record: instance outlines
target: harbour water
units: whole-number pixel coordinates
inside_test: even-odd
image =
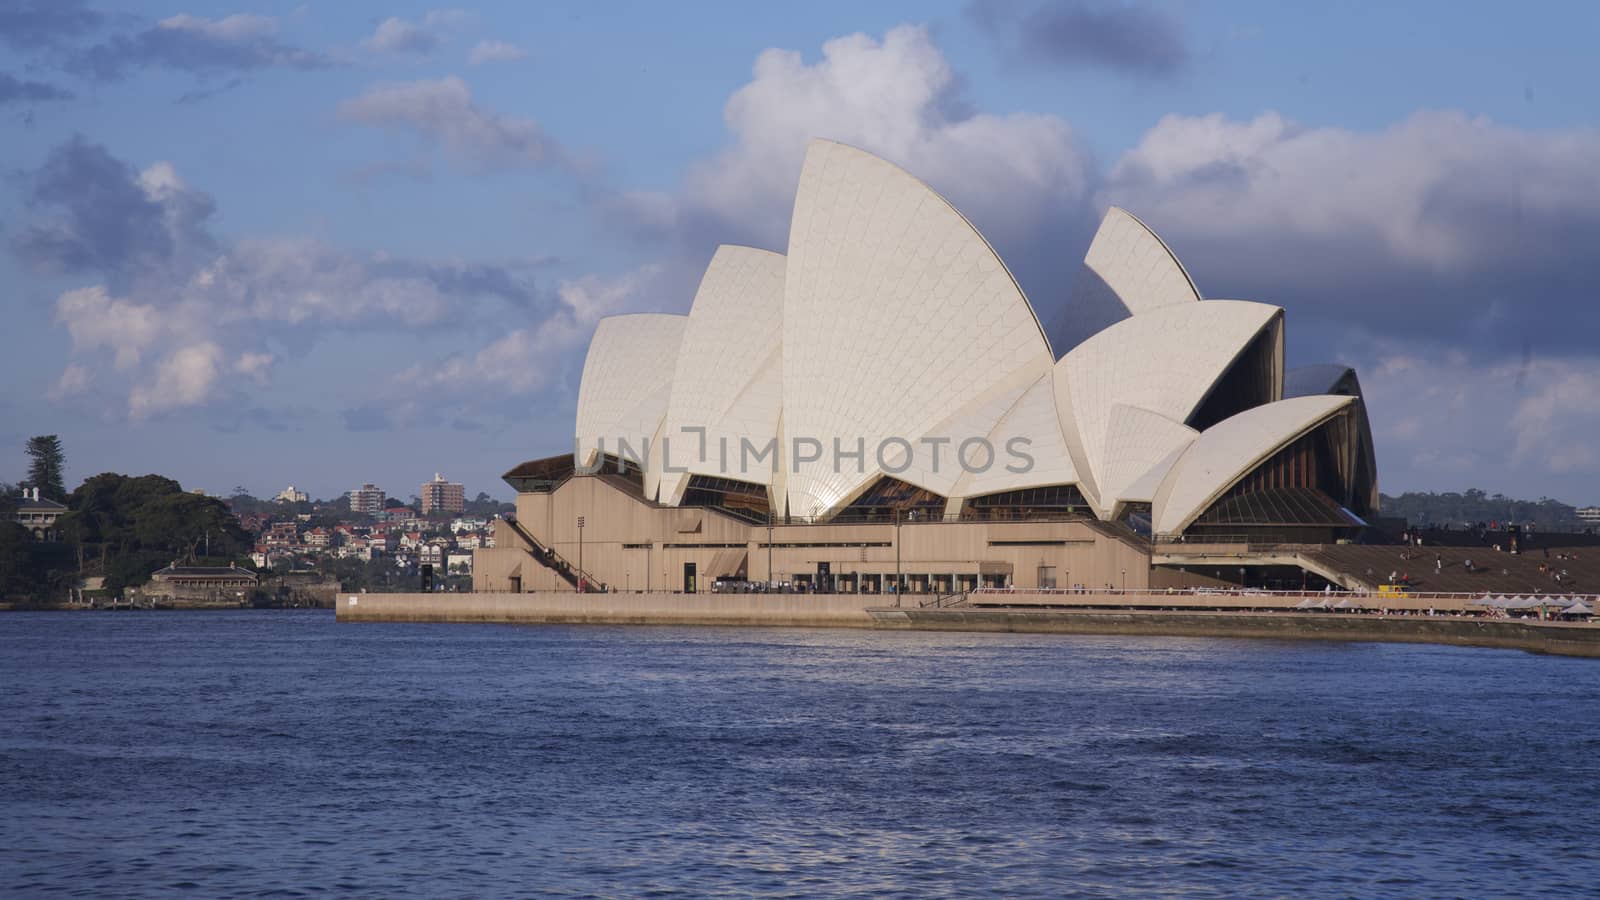
[[[328,610],[182,613],[22,613],[0,616],[0,895],[167,896],[183,888],[201,896],[348,894],[368,896],[641,895],[1062,895],[1125,892],[1226,896],[1312,891],[1350,895],[1574,895],[1600,883],[1600,662],[1508,651],[1423,645],[832,630],[337,624]]]

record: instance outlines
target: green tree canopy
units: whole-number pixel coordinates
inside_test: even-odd
[[[219,565],[241,561],[251,550],[251,539],[221,500],[183,491],[179,482],[157,475],[131,477],[115,473],[103,473],[87,479],[68,499],[69,510],[58,523],[65,540],[84,546],[86,559],[105,559],[106,588],[116,591],[128,585],[142,584],[153,571],[172,561],[193,557],[202,564]]]
[[[1548,498],[1533,501],[1508,498],[1498,493],[1491,495],[1482,490],[1473,488],[1462,492],[1409,492],[1396,496],[1382,495],[1380,507],[1384,515],[1405,517],[1412,525],[1452,525],[1457,527],[1483,522],[1530,524],[1541,530],[1556,532],[1582,531],[1584,523],[1578,519],[1574,507]]]
[[[39,435],[29,439],[26,446],[26,452],[29,458],[29,484],[40,489],[42,497],[63,502],[68,495],[63,483],[64,453],[58,435]]]

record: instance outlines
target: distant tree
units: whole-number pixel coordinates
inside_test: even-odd
[[[69,547],[60,543],[35,540],[27,529],[12,521],[0,521],[0,599],[27,605],[44,605],[57,602],[64,598],[74,579],[75,560]]]
[[[488,518],[495,515],[514,511],[514,505],[496,500],[486,492],[479,492],[476,497],[466,503],[464,511],[465,515]]]
[[[14,515],[18,500],[19,486],[4,482],[0,482],[0,521],[9,521]]]
[[[386,497],[384,503],[384,509],[394,509],[405,508],[408,504],[396,497]]]
[[[39,586],[39,580],[33,564],[32,550],[34,542],[29,532],[19,524],[9,521],[0,521],[0,599],[10,600],[29,599],[35,594]]]
[[[57,501],[64,501],[68,495],[63,483],[64,453],[58,435],[39,435],[29,439],[26,446],[26,452],[30,459],[29,472],[29,483],[40,490],[42,496]]]
[[[102,564],[106,588],[115,594],[125,587],[144,583],[153,571],[174,560],[194,556],[204,564],[245,563],[252,543],[226,505],[218,499],[184,492],[178,482],[158,475],[131,477],[115,473],[102,473],[88,479],[67,498],[68,512],[57,522],[64,539],[82,549],[84,560]]]
[[[1574,532],[1583,530],[1583,523],[1577,518],[1575,507],[1547,498],[1535,502],[1510,498],[1498,493],[1491,495],[1479,489],[1470,489],[1462,493],[1407,492],[1398,496],[1382,495],[1380,507],[1385,515],[1405,518],[1413,525],[1446,525],[1458,527],[1483,523],[1534,525],[1537,529],[1550,532]]]

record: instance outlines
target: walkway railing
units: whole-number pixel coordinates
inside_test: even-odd
[[[921,601],[918,605],[922,608],[947,608],[964,606],[968,605],[968,591],[946,594],[937,594],[933,598]]]
[[[1234,589],[1211,588],[1133,589],[1108,588],[1096,589],[1057,588],[1000,588],[986,587],[973,590],[971,600],[1010,595],[1057,595],[1064,596],[1121,597],[1139,599],[1217,598],[1325,599],[1336,602],[1342,599],[1435,600],[1479,604],[1505,597],[1519,597],[1532,600],[1549,599],[1550,605],[1600,602],[1600,594],[1540,592],[1536,593],[1496,592],[1428,592],[1407,590],[1394,592],[1269,590],[1244,588]]]
[[[572,564],[552,548],[545,545],[536,538],[513,517],[507,516],[503,520],[522,540],[527,546],[527,550],[536,561],[553,571],[571,586],[577,588],[582,584],[585,592],[604,591],[604,586],[596,582],[591,575]]]
[[[1285,553],[1312,552],[1327,547],[1320,544],[1264,541],[1228,536],[1209,536],[1188,541],[1175,539],[1171,536],[1159,536],[1153,545],[1152,552],[1156,554],[1202,556],[1212,555],[1231,556],[1240,554]]]

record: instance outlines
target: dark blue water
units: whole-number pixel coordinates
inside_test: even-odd
[[[1600,661],[1430,646],[791,630],[335,624],[330,612],[6,614],[0,626],[0,894],[225,895],[503,896],[508,895],[1067,895],[1077,893],[1460,895],[1593,893],[1600,876]]]

